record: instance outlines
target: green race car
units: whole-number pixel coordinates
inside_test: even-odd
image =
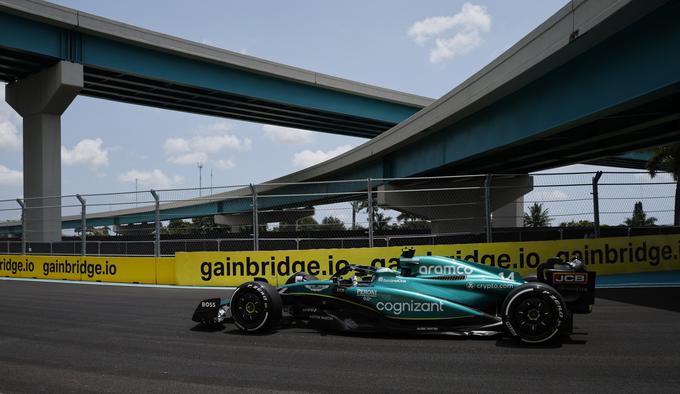
[[[402,255],[397,269],[350,265],[344,267],[327,280],[320,280],[303,272],[297,273],[278,289],[263,281],[248,282],[238,287],[229,298],[215,298],[202,301],[193,313],[193,320],[205,325],[216,325],[231,321],[242,331],[254,333],[290,326],[308,326],[326,331],[373,332],[446,333],[460,335],[489,335],[508,334],[529,343],[542,343],[571,332],[574,313],[591,313],[594,300],[595,272],[586,271],[584,264],[578,260],[567,262],[555,258],[539,265],[535,276],[521,277],[517,272],[439,256],[413,256],[413,250],[406,250]]]

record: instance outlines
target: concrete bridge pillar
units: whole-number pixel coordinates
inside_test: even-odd
[[[417,184],[400,186],[384,185],[379,187],[377,193],[377,202],[380,207],[410,214],[418,218],[430,220],[432,234],[442,234],[466,232],[481,233],[485,231],[486,222],[484,178],[436,180],[421,182]],[[533,190],[533,177],[527,175],[509,176],[496,176],[492,182],[490,206],[493,218],[492,227],[522,227],[523,196]]]
[[[6,102],[23,117],[23,191],[26,207],[24,220],[26,221],[24,239],[33,242],[53,242],[61,240],[61,156],[61,116],[83,87],[83,65],[61,61],[53,66],[23,79],[6,85]]]

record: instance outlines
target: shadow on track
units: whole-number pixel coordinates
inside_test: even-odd
[[[676,312],[680,312],[680,304],[677,300],[680,295],[680,287],[650,287],[646,288],[600,288],[596,290],[597,297],[625,303],[672,311]]]

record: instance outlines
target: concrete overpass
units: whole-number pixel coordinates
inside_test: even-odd
[[[522,173],[574,163],[604,160],[624,152],[651,147],[677,140],[680,132],[677,102],[680,92],[680,26],[675,22],[680,15],[680,3],[669,1],[626,1],[608,2],[589,0],[574,0],[487,66],[431,105],[352,151],[321,164],[280,178],[262,186],[260,193],[298,191],[333,191],[334,185],[277,186],[272,183],[299,182],[314,180],[407,177],[422,175],[497,172]],[[167,218],[244,212],[248,210],[247,190],[215,196],[215,201],[198,200],[164,205],[162,217]],[[149,207],[91,215],[92,225],[133,223],[148,220]],[[267,199],[273,207],[308,203],[299,199]],[[76,223],[65,221],[65,227],[74,227]]]
[[[231,52],[128,25],[39,0],[0,0],[0,80],[8,82],[6,100],[24,119],[24,194],[29,205],[55,207],[50,209],[28,210],[29,236],[42,240],[56,240],[61,237],[59,199],[39,197],[61,195],[60,136],[60,117],[77,94],[182,111],[368,138],[376,136],[431,103],[431,99],[359,83]]]

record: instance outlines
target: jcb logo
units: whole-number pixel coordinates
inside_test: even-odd
[[[553,283],[558,284],[588,284],[588,277],[587,273],[566,273],[555,272],[553,275]]]

